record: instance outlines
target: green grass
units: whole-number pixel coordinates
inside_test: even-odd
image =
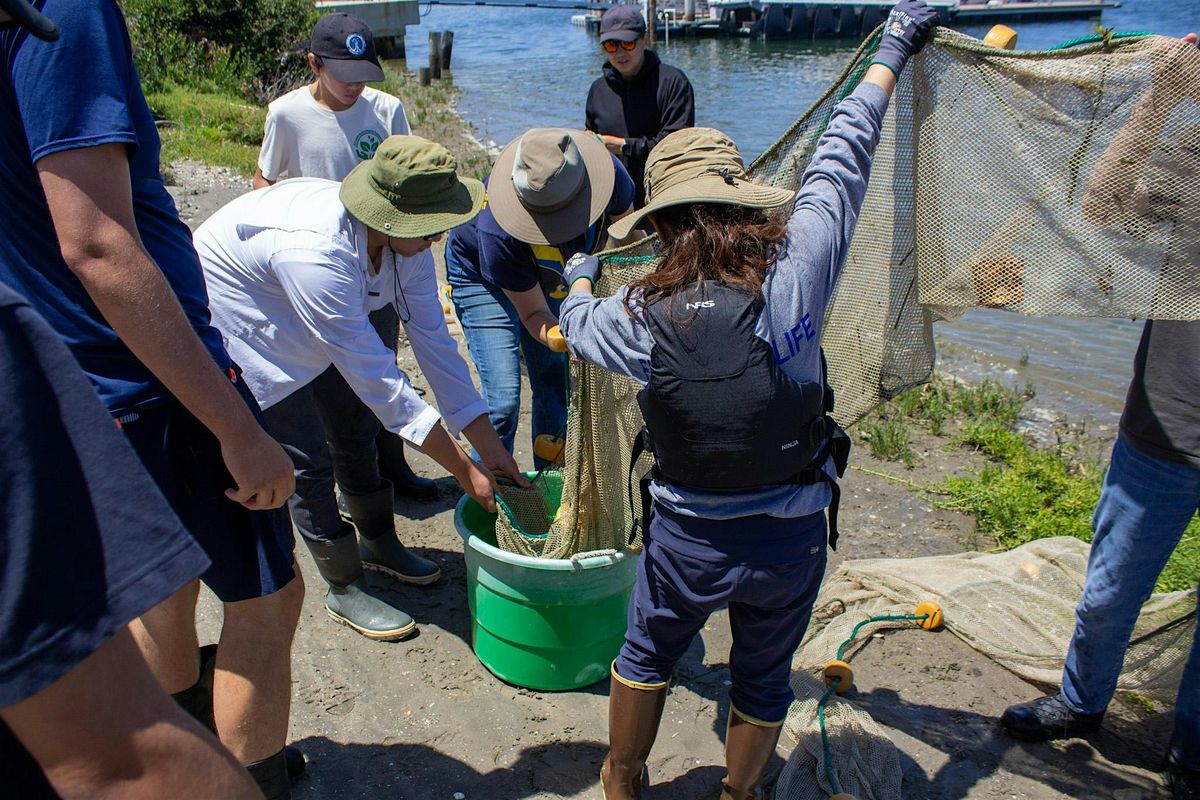
[[[911,430],[908,421],[901,415],[894,413],[888,413],[875,419],[860,423],[859,434],[875,457],[888,461],[899,461],[911,468],[916,461],[916,456],[911,447]]]
[[[949,478],[929,489],[943,497],[939,506],[972,514],[979,530],[994,539],[998,547],[1006,550],[1037,539],[1068,535],[1089,542],[1092,536],[1091,517],[1100,495],[1104,464],[1070,457],[1074,451],[1061,442],[1053,449],[1037,449],[1013,429],[1022,405],[1033,394],[1029,388],[1009,389],[992,380],[972,387],[936,377],[932,383],[897,398],[894,405],[941,435],[952,420],[959,432],[950,440],[956,445],[983,453],[991,462],[974,475]],[[1200,578],[1200,519],[1194,517],[1157,583],[1156,590],[1162,592],[1194,588]]]
[[[239,98],[229,95],[192,91],[177,86],[164,91],[148,95],[147,100],[156,117],[163,121],[159,130],[163,142],[162,161],[165,166],[178,159],[190,159],[213,165],[232,167],[247,176],[253,175],[261,141],[266,108],[255,108]]]

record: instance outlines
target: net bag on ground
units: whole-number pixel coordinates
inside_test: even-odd
[[[822,800],[828,796],[824,757],[815,708],[825,686],[815,677],[859,623],[870,616],[908,614],[919,602],[935,601],[944,611],[947,631],[983,655],[1025,679],[1053,688],[1060,683],[1064,657],[1075,623],[1074,613],[1086,572],[1088,543],[1067,536],[1031,542],[1004,553],[971,553],[908,559],[871,559],[847,561],[826,578],[814,608],[813,619],[793,662],[793,687],[798,699],[789,711],[784,729],[797,744],[776,788],[776,800]],[[1196,629],[1196,592],[1189,591],[1155,595],[1144,605],[1118,682],[1119,691],[1133,691],[1167,705],[1174,702]],[[885,730],[854,704],[852,695],[834,700],[826,714],[834,767],[844,789],[861,798],[900,798],[900,768]],[[859,636],[868,636],[885,627],[866,627]]]

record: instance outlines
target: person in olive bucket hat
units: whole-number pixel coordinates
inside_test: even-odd
[[[836,107],[797,189],[761,185],[748,178],[737,146],[721,132],[704,127],[669,134],[649,153],[645,178],[647,205],[611,228],[615,237],[648,218],[662,241],[655,270],[602,300],[591,295],[600,266],[595,256],[574,255],[567,265],[570,293],[560,308],[560,325],[571,355],[626,375],[644,386],[637,398],[646,425],[634,446],[634,456],[648,449],[655,466],[642,485],[644,547],[631,600],[626,640],[611,669],[608,752],[600,773],[606,800],[639,798],[674,667],[713,612],[728,606],[733,643],[729,659],[731,685],[722,800],[751,800],[770,761],[793,696],[789,683],[792,657],[804,635],[826,565],[826,545],[837,542],[837,479],[846,467],[850,441],[829,416],[834,404],[819,343],[825,311],[846,256],[890,97],[907,58],[923,46],[937,15],[923,0],[901,0],[892,11],[878,53],[855,91]]]
[[[446,266],[452,301],[476,366],[493,423],[509,451],[513,449],[520,412],[521,373],[523,360],[532,394],[532,440],[541,435],[562,436],[565,430],[567,366],[565,354],[550,350],[560,302],[568,294],[564,274],[566,259],[576,252],[598,252],[607,246],[609,225],[632,210],[636,188],[626,169],[591,133],[560,128],[535,128],[509,143],[499,155],[488,179],[488,205],[476,218],[452,231],[446,249]],[[535,449],[535,464],[539,469],[547,465]]]
[[[363,578],[364,567],[409,584],[426,585],[438,580],[439,566],[405,548],[397,538],[390,496],[380,502],[382,481],[374,453],[340,446],[334,427],[325,423],[333,409],[350,406],[313,389],[340,376],[344,387],[363,401],[359,407],[444,467],[483,507],[494,510],[492,468],[527,486],[514,461],[497,437],[468,369],[445,325],[430,248],[447,230],[476,216],[485,201],[481,182],[456,175],[457,161],[444,147],[417,136],[392,136],[341,182],[299,177],[244,195],[219,210],[196,231],[195,242],[204,269],[213,318],[264,413],[269,429],[294,459],[297,493],[288,501],[292,517],[329,588],[326,605],[330,616],[369,638],[394,642],[415,630],[414,619],[376,594]],[[439,411],[430,407],[398,368],[394,352],[386,346],[368,320],[369,312],[393,303],[422,372],[437,396]],[[341,519],[334,491],[335,476],[357,530]],[[454,440],[461,431],[479,453],[482,464],[474,463]]]

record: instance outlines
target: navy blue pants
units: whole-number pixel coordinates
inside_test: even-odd
[[[655,504],[631,602],[625,642],[612,668],[615,678],[633,687],[651,689],[668,684],[675,666],[712,613],[728,606],[733,642],[729,657],[732,684],[730,702],[742,718],[761,725],[781,725],[794,696],[790,687],[791,660],[805,633],[826,565],[826,523],[824,513],[789,519],[761,516],[716,520],[687,517],[666,510]]]

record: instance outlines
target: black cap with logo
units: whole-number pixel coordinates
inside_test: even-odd
[[[612,40],[625,41],[635,41],[646,33],[647,29],[646,22],[639,8],[635,5],[626,5],[612,8],[605,12],[600,23],[600,43]]]
[[[311,36],[310,51],[320,59],[333,78],[344,83],[355,83],[384,80],[384,74],[378,60],[371,30],[362,20],[348,13],[338,12],[323,16],[315,25]]]

